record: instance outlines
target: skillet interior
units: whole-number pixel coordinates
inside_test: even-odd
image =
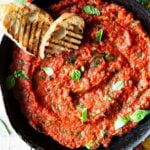
[[[5,82],[6,78],[9,74],[9,66],[11,62],[12,48],[12,43],[8,38],[4,37],[0,47],[0,82],[2,89],[3,97],[7,113],[10,121],[13,127],[23,140],[27,142],[30,145],[34,147],[43,149],[48,150],[67,150],[67,148],[63,147],[49,137],[39,133],[29,126],[27,120],[22,114],[20,111],[19,106],[14,97],[11,91],[6,90]],[[143,140],[149,135],[150,135],[150,117],[145,118],[140,124],[129,133],[121,137],[117,137],[112,140],[109,150],[121,150],[121,149],[125,150],[129,150],[131,149],[138,144]],[[146,31],[150,32],[150,13],[149,13],[141,6],[134,0],[111,0],[111,2],[117,3],[124,6],[129,10],[135,13],[135,17],[141,20],[144,27]],[[35,0],[34,3],[43,8],[45,8],[49,5],[57,1],[54,0],[45,0],[43,4],[43,0]],[[102,147],[98,149],[103,149]],[[83,149],[85,148],[80,148]]]

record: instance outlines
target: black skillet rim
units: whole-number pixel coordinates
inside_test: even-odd
[[[9,72],[8,68],[11,61],[11,55],[12,43],[8,38],[4,37],[0,47],[0,82],[2,90],[3,99],[5,104],[6,111],[9,119],[12,126],[20,137],[27,143],[31,146],[38,149],[53,150],[65,150],[70,149],[61,146],[61,149],[59,144],[51,139],[51,138],[39,133],[29,126],[26,119],[17,108],[19,107],[17,103],[15,103],[15,99],[14,99],[12,91],[7,91],[5,86],[5,82],[6,76],[8,76]],[[118,137],[114,138],[111,144],[109,149],[112,150],[129,150],[140,143],[142,141],[149,135],[150,135],[150,117],[145,118],[140,124],[129,133],[123,136],[118,138]],[[144,7],[134,0],[109,0],[112,2],[117,3],[124,6],[130,11],[131,11],[136,14],[134,15],[141,20],[144,27],[149,34],[150,32],[150,13],[144,9]],[[45,0],[44,4],[41,0],[34,0],[33,4],[34,3],[43,8],[47,7],[50,0]],[[51,0],[51,3],[57,2],[55,0]],[[3,50],[7,49],[7,51]]]

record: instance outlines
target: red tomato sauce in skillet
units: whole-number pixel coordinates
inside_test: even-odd
[[[130,121],[126,125],[116,130],[114,124],[118,117],[129,116],[133,114],[137,110],[150,110],[150,39],[148,34],[144,30],[141,25],[140,21],[134,19],[132,13],[127,12],[124,8],[115,4],[111,4],[97,0],[87,0],[89,1],[81,0],[63,0],[58,3],[53,5],[49,8],[53,16],[56,17],[65,12],[73,12],[84,18],[86,26],[84,33],[84,38],[79,50],[74,51],[70,53],[64,53],[47,58],[43,60],[25,54],[22,50],[16,49],[13,54],[13,62],[11,66],[12,71],[18,70],[20,69],[25,71],[30,78],[29,80],[17,79],[17,83],[14,89],[14,93],[21,105],[22,110],[32,127],[48,135],[63,145],[72,149],[86,146],[92,149],[98,148],[101,144],[105,147],[108,147],[113,136],[120,136],[128,132],[139,123]],[[83,7],[88,4],[100,9],[101,15],[93,15],[87,14],[83,11]],[[76,81],[72,79],[70,73],[75,70],[78,70],[81,74],[80,80]],[[103,29],[103,34],[101,42],[96,42],[96,35],[99,29]],[[53,74],[49,76],[44,72],[43,67],[49,67],[53,70]],[[82,117],[86,117],[83,121]]]

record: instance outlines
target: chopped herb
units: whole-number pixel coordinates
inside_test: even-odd
[[[131,121],[136,122],[138,122],[142,120],[148,115],[150,114],[150,110],[138,110],[134,112],[130,117]]]
[[[18,78],[29,79],[27,75],[24,70],[17,70],[19,71],[14,71],[14,73],[13,74],[8,76],[6,79],[6,86],[8,90],[13,88],[15,85],[17,77]]]
[[[89,141],[89,142],[85,144],[85,146],[88,150],[92,149],[94,145],[93,140]]]
[[[25,72],[24,70],[18,70],[14,72],[14,76],[15,78],[19,78],[28,79],[28,77]]]
[[[99,42],[102,40],[103,33],[103,29],[100,29],[97,34],[96,37],[96,41]]]
[[[113,92],[121,90],[124,86],[124,81],[120,81],[116,82],[116,83],[112,85],[112,91],[115,91]]]
[[[135,122],[139,122],[145,118],[146,116],[150,114],[150,110],[138,110],[136,111],[130,116],[121,117],[116,120],[115,124],[115,128],[116,130],[122,127],[130,121]]]
[[[82,114],[80,119],[84,122],[88,121],[87,120],[87,108],[83,108],[82,110]]]
[[[70,64],[74,64],[78,56],[77,55],[73,55],[68,59],[67,63]]]
[[[116,130],[122,127],[127,124],[130,120],[130,118],[128,117],[120,117],[115,121],[114,128],[115,126],[115,130]]]
[[[80,118],[82,122],[86,122],[87,120],[87,108],[85,108],[80,104],[76,106],[78,107],[77,108],[81,110],[82,113]]]
[[[82,65],[80,69],[82,73],[83,72],[85,71],[85,67],[83,66]]]
[[[28,1],[26,0],[13,0],[13,2],[17,3],[21,3],[24,4]]]
[[[114,55],[109,52],[105,52],[105,60],[109,62],[111,62],[115,60],[116,58]]]
[[[100,133],[103,138],[107,136],[107,135],[106,131],[102,129],[100,132]]]
[[[87,5],[86,6],[85,5],[83,9],[87,14],[100,15],[100,11],[95,7],[91,5]]]
[[[52,76],[54,74],[54,70],[50,67],[43,67],[41,68],[48,76]]]
[[[0,119],[0,135],[5,136],[12,134],[11,133],[6,124],[3,120]]]
[[[13,88],[14,87],[16,82],[15,79],[14,75],[9,75],[6,79],[6,87],[8,90]]]
[[[70,75],[70,78],[71,76],[72,80],[77,81],[79,81],[81,77],[81,72],[78,70],[73,70]]]

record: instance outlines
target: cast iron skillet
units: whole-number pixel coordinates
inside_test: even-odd
[[[5,83],[6,78],[9,74],[9,68],[11,61],[12,57],[12,46],[13,44],[8,38],[4,37],[0,47],[0,82],[2,89],[3,98],[8,116],[11,123],[13,127],[20,137],[30,145],[35,148],[39,149],[50,150],[70,150],[67,148],[62,146],[51,138],[36,131],[31,127],[28,124],[28,123],[27,119],[23,116],[21,112],[18,104],[16,100],[13,95],[12,91],[8,91],[6,88]],[[146,118],[143,121],[129,133],[121,137],[114,137],[110,145],[109,150],[129,150],[131,149],[142,141],[149,135],[150,135],[150,116]],[[144,27],[147,32],[150,33],[150,13],[149,13],[139,4],[134,0],[108,0],[115,3],[117,3],[125,7],[130,11],[134,13],[135,17],[141,20]],[[39,6],[43,8],[45,8],[51,4],[57,2],[54,0],[34,0],[33,4],[34,3]],[[101,150],[105,148],[101,147],[98,149]],[[86,148],[80,148],[80,150],[84,150]]]

